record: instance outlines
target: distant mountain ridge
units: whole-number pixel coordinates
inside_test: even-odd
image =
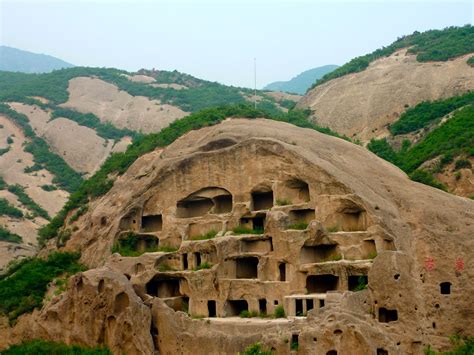
[[[54,70],[74,67],[74,65],[52,56],[43,54],[34,53],[6,46],[0,46],[0,71],[7,71],[29,73],[46,73]]]
[[[338,68],[338,65],[324,65],[326,66],[317,67],[303,72],[299,74],[291,79],[287,81],[279,81],[271,83],[265,86],[263,90],[281,91],[300,94],[300,95],[304,95],[309,88],[318,80],[327,74]]]

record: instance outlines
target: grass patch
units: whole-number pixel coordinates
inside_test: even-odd
[[[254,229],[246,228],[241,226],[237,226],[239,227],[236,227],[232,230],[234,234],[238,235],[245,234],[263,234],[265,230],[261,229]]]
[[[254,311],[242,310],[244,311],[240,312],[239,317],[244,318],[252,318],[259,317],[259,312]]]
[[[204,234],[195,236],[190,238],[190,240],[206,240],[215,238],[217,234],[217,231],[212,230]]]
[[[71,275],[84,270],[86,268],[78,263],[80,255],[76,253],[61,253],[57,252],[49,255],[47,259],[38,259],[40,258],[27,259],[10,268],[0,281],[0,312],[6,315],[10,322],[14,322],[19,315],[30,312],[36,308],[41,307],[44,296],[51,281],[62,274]]]
[[[212,264],[207,262],[207,261],[200,264],[200,265],[193,269],[193,271],[197,271],[206,269],[210,269],[212,268]]]
[[[22,237],[16,234],[12,233],[4,227],[0,226],[0,240],[3,241],[14,243],[21,243],[22,241]]]
[[[290,205],[293,203],[290,200],[286,199],[277,199],[276,202],[277,205],[280,206]]]
[[[105,348],[95,347],[97,348],[86,348],[75,345],[65,345],[67,344],[40,340],[30,340],[17,345],[14,345],[3,351],[2,350],[2,355],[23,355],[27,354],[48,355],[112,355],[112,352]]]
[[[307,228],[309,224],[306,222],[296,222],[298,223],[291,224],[287,226],[287,229],[292,230],[303,230],[307,229]]]
[[[262,344],[259,342],[257,342],[247,347],[242,354],[240,353],[237,354],[240,355],[272,355],[273,353],[272,351],[264,350]]]

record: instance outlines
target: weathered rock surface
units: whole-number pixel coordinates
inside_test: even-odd
[[[406,48],[390,56],[379,59],[371,63],[368,68],[361,72],[347,75],[329,81],[310,90],[299,102],[297,108],[310,108],[313,112],[313,120],[319,125],[328,127],[339,133],[365,141],[375,138],[381,138],[388,135],[388,125],[396,121],[405,110],[423,101],[446,98],[474,90],[474,69],[466,63],[473,53],[465,55],[446,62],[418,62],[415,55],[406,54]]]
[[[91,203],[88,212],[73,224],[76,228],[63,250],[81,250],[83,263],[94,269],[73,277],[66,292],[32,315],[23,316],[16,327],[2,329],[0,344],[37,336],[89,345],[106,344],[116,353],[147,353],[156,349],[162,354],[232,354],[259,340],[277,354],[287,354],[296,342],[301,354],[349,353],[420,354],[428,343],[436,349],[448,349],[451,334],[474,335],[472,324],[474,266],[470,257],[474,246],[474,202],[410,181],[403,172],[359,146],[310,130],[268,120],[231,119],[215,126],[191,132],[163,150],[157,150],[138,159],[105,196]],[[137,251],[160,246],[161,250],[132,258],[111,253],[112,245],[120,245],[127,235],[137,241]],[[271,314],[284,307],[287,318],[239,318],[241,311]],[[106,322],[111,316],[115,317],[115,329]],[[104,280],[105,289],[101,294],[100,279]]]

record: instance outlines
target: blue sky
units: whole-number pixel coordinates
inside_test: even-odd
[[[136,70],[142,67],[171,70],[176,69],[201,78],[237,86],[253,87],[253,58],[257,57],[257,86],[261,87],[272,81],[288,79],[302,71],[326,64],[342,64],[354,57],[389,44],[399,36],[429,29],[471,23],[473,18],[473,1],[355,1],[279,0],[161,1],[111,1],[26,1],[0,0],[0,44],[52,55],[77,65],[117,67],[128,70]]]

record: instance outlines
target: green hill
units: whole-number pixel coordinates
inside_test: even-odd
[[[271,83],[265,86],[263,90],[279,91],[299,94],[304,95],[314,82],[318,80],[327,74],[338,68],[338,65],[325,65],[325,66],[314,68],[303,72],[299,74],[291,79],[287,81],[279,81]]]
[[[44,73],[59,69],[73,67],[73,65],[55,57],[43,54],[38,54],[10,47],[6,46],[0,46],[0,71],[7,71],[29,73]]]

